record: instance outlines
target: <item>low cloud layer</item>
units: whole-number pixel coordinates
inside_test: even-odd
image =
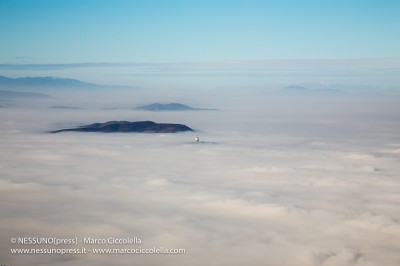
[[[399,90],[400,58],[376,58],[374,59],[309,59],[275,60],[240,60],[164,63],[166,62],[142,63],[89,63],[51,64],[0,64],[1,74],[8,77],[49,76],[78,79],[86,82],[107,85],[119,85],[139,87],[163,88],[172,91],[178,88],[182,88],[186,90],[195,88],[203,90],[212,87],[227,87],[231,88],[239,86],[266,88],[266,84],[287,84],[292,85],[311,84],[319,88],[331,89],[335,87],[349,91],[379,92],[384,90],[393,92]],[[343,87],[344,83],[352,85]],[[274,90],[277,86],[272,86]]]
[[[77,104],[85,109],[71,110],[49,110],[48,105],[2,108],[0,140],[0,190],[2,197],[0,204],[0,263],[10,265],[246,265],[344,266],[349,265],[377,266],[399,266],[400,210],[399,151],[400,147],[398,113],[392,98],[386,105],[373,99],[351,105],[342,99],[331,100],[328,107],[311,100],[303,109],[286,101],[278,102],[265,99],[254,99],[255,106],[241,106],[239,102],[220,112],[189,112],[149,114],[132,110],[102,110]],[[10,255],[10,238],[19,236],[96,237],[140,237],[143,241],[142,247],[187,248],[185,255],[18,255]],[[196,133],[162,134],[116,134],[82,133],[48,134],[46,130],[53,130],[65,125],[112,120],[141,120],[147,117],[158,122],[181,122],[200,131]],[[200,144],[193,141],[197,133],[200,137]]]

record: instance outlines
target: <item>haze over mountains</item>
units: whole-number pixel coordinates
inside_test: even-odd
[[[47,99],[54,98],[46,94],[31,92],[25,92],[7,91],[1,91],[0,89],[0,100],[1,98],[14,99]]]
[[[351,83],[347,84],[335,82],[322,84],[311,81],[291,82],[291,86],[284,83],[278,83],[271,87],[271,85],[241,85],[240,91],[244,90],[248,93],[270,93],[273,95],[285,94],[294,96],[298,95],[321,96],[352,94],[388,94],[399,93],[399,87],[394,85],[365,84]],[[0,91],[7,91],[30,92],[49,94],[63,92],[101,92],[110,92],[114,89],[126,89],[128,92],[137,89],[136,84],[128,85],[129,83],[122,85],[106,85],[95,83],[85,82],[77,79],[53,77],[29,77],[11,78],[0,75]],[[154,103],[136,108],[150,111],[187,110],[217,110],[214,108],[198,108],[172,103]],[[224,93],[230,93],[233,95],[238,92],[238,88],[236,84],[230,84],[228,87],[224,86],[218,88]],[[172,85],[184,95],[191,91],[190,87],[180,85]],[[204,93],[212,95],[214,93],[203,87]],[[135,81],[142,85],[142,78]],[[146,91],[150,89],[155,92],[153,88],[146,88]],[[136,93],[141,93],[143,90],[137,90]],[[246,78],[241,82],[248,82]]]
[[[336,89],[330,89],[326,88],[322,89],[310,89],[303,86],[298,86],[294,85],[292,86],[285,86],[282,90],[281,88],[280,93],[294,95],[322,95],[320,96],[327,95],[342,95],[347,93],[343,91]]]
[[[76,79],[63,78],[53,77],[31,77],[11,78],[3,76],[0,76],[0,89],[29,89],[33,90],[38,89],[72,89],[76,90],[89,89],[105,89],[113,87],[126,88],[133,88],[128,86],[112,86],[102,85],[84,82]]]
[[[146,105],[144,106],[140,106],[136,108],[137,110],[154,111],[199,111],[212,110],[214,111],[219,109],[195,108],[183,104],[177,103],[171,103],[165,104],[155,103],[153,104]]]
[[[100,85],[88,83],[73,79],[69,79],[53,77],[31,77],[15,78],[11,78],[0,76],[0,88],[5,88],[9,87],[16,88],[32,88],[55,87],[69,87],[81,88],[83,87],[88,88],[103,87]]]

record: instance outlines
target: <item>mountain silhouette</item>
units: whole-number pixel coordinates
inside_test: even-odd
[[[85,132],[101,132],[105,133],[122,132],[126,133],[130,132],[153,133],[172,133],[190,131],[195,131],[189,127],[185,125],[180,124],[164,123],[156,123],[152,121],[141,121],[137,122],[119,121],[109,121],[111,122],[100,123],[96,123],[83,126],[75,128],[64,129],[52,131],[51,133],[57,133],[70,131]]]

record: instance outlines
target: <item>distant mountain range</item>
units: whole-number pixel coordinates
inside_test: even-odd
[[[0,91],[0,100],[1,98],[14,99],[47,99],[52,98],[54,97],[44,94],[40,93],[28,92],[24,92],[6,91]]]
[[[57,130],[50,133],[57,133],[70,131],[85,132],[101,132],[105,133],[122,132],[126,133],[130,132],[151,133],[172,133],[190,131],[194,131],[194,130],[185,125],[180,124],[164,123],[156,123],[152,121],[141,121],[137,122],[119,121],[112,121],[104,123],[96,123],[74,128]]]
[[[217,109],[212,109],[198,108],[194,108],[183,104],[177,103],[159,104],[161,103],[155,103],[147,105],[143,106],[140,106],[136,108],[137,110],[154,111],[187,111],[198,110],[196,111],[203,110],[219,110]]]
[[[311,89],[301,86],[287,86],[280,90],[280,93],[295,95],[339,95],[346,94],[346,92],[336,89]]]
[[[82,108],[74,106],[52,106],[49,108],[54,109],[66,109],[75,110],[82,109]]]
[[[0,89],[37,89],[60,88],[72,88],[83,89],[81,88],[90,89],[94,89],[115,87],[124,88],[130,88],[125,86],[110,86],[88,83],[79,80],[73,79],[62,78],[54,77],[34,77],[12,78],[0,76]]]

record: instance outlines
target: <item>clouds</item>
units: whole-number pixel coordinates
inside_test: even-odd
[[[268,75],[279,75],[288,76],[298,73],[305,75],[312,75],[324,73],[327,75],[353,75],[357,73],[364,76],[373,72],[377,75],[393,75],[399,71],[400,58],[393,57],[393,58],[337,59],[297,59],[275,60],[220,60],[173,62],[153,62],[149,63],[135,62],[104,62],[100,63],[92,62],[81,62],[65,64],[56,63],[48,64],[0,64],[0,70],[31,70],[40,71],[78,69],[83,70],[92,68],[99,69],[105,68],[110,69],[114,68],[125,71],[129,69],[132,76],[226,76],[233,77],[241,76],[260,77]]]
[[[113,86],[117,85],[134,87],[138,89],[153,90],[153,94],[166,96],[165,90],[169,90],[173,101],[179,97],[188,99],[207,97],[208,101],[217,95],[245,97],[264,94],[266,92],[276,92],[287,86],[300,86],[310,89],[308,93],[312,92],[331,96],[339,91],[358,94],[373,93],[377,94],[388,93],[393,94],[399,91],[400,62],[398,58],[389,58],[373,59],[313,59],[269,60],[232,60],[165,62],[117,62],[113,61],[103,62],[85,62],[38,64],[0,64],[2,75],[9,77],[48,76],[77,79],[91,83]],[[58,90],[45,91],[51,95],[57,96]]]
[[[262,99],[266,104],[247,109],[241,101],[218,113],[199,113],[147,114],[159,122],[181,122],[200,129],[201,139],[208,142],[201,146],[193,142],[194,133],[170,134],[106,134],[86,133],[47,134],[46,131],[61,124],[81,123],[113,120],[135,120],[146,114],[132,110],[102,110],[92,105],[86,107],[84,101],[75,103],[86,108],[81,110],[49,110],[39,104],[1,109],[0,192],[3,199],[0,203],[0,260],[6,264],[25,264],[29,262],[44,265],[130,265],[134,263],[146,265],[158,264],[169,265],[298,265],[302,266],[383,265],[399,265],[398,255],[400,184],[397,177],[399,172],[397,121],[391,114],[391,104],[384,105],[378,112],[387,119],[375,122],[374,116],[360,116],[354,110],[371,110],[371,104],[360,101],[357,106],[345,105],[337,99],[327,109],[316,103],[289,112],[282,107],[286,102],[269,102],[267,97]],[[180,256],[132,256],[113,255],[16,256],[9,254],[11,237],[38,235],[105,237],[109,236],[140,237],[143,242],[142,247],[160,246],[187,249],[187,254]],[[341,113],[330,108],[341,104]]]

